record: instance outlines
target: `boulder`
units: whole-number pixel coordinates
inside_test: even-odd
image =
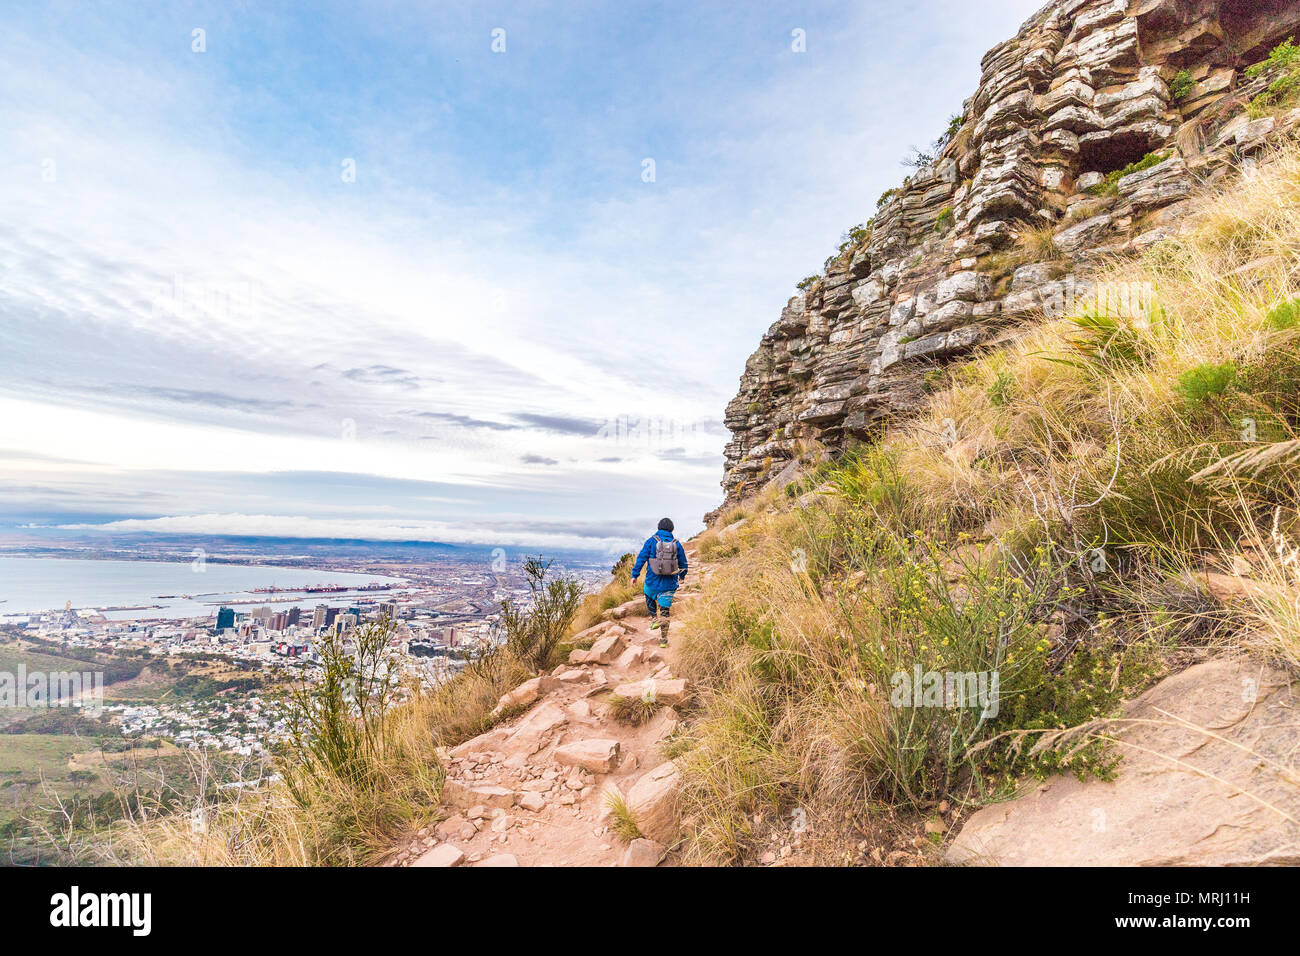
[[[614,666],[622,669],[626,669],[640,663],[643,651],[639,645],[635,645],[624,650],[614,663]]]
[[[1056,775],[1026,795],[981,809],[967,821],[945,855],[953,863],[1040,866],[1134,865],[1167,866],[1300,865],[1300,765],[1300,687],[1286,673],[1252,661],[1219,659],[1195,665],[1162,681],[1131,703],[1115,726],[1122,760],[1113,782]]]
[[[620,629],[616,632],[610,632],[601,638],[588,650],[575,650],[571,652],[569,659],[570,664],[592,663],[606,665],[613,663],[624,650],[626,646],[622,636],[624,632]]]
[[[621,620],[628,617],[648,616],[648,611],[642,598],[637,598],[604,612],[608,620]]]
[[[619,865],[623,867],[656,867],[667,851],[664,845],[653,840],[638,837],[629,844]]]
[[[519,865],[516,857],[512,854],[506,853],[502,853],[487,858],[475,865],[482,867],[518,867]]]
[[[1111,225],[1112,215],[1103,213],[1066,228],[1056,233],[1054,239],[1056,246],[1064,252],[1073,252],[1087,245],[1094,245]]]
[[[551,702],[544,702],[527,714],[506,742],[509,746],[531,754],[537,751],[546,737],[554,730],[567,722],[567,717],[563,709]]]
[[[621,684],[616,686],[613,693],[625,699],[642,699],[653,700],[666,705],[675,706],[684,702],[688,696],[688,682],[684,679],[657,679],[652,677],[640,681]]]
[[[415,867],[452,867],[460,865],[465,859],[465,853],[457,847],[449,843],[443,843],[427,851],[414,861],[411,865]]]
[[[989,279],[975,271],[962,271],[955,273],[940,281],[935,290],[935,304],[939,306],[955,300],[973,301],[986,298],[989,291]]]
[[[478,806],[507,809],[513,806],[515,797],[513,792],[503,787],[492,785],[474,786],[449,777],[444,783],[442,794],[442,801],[449,806],[467,808]]]
[[[1117,185],[1120,195],[1128,199],[1137,211],[1170,204],[1188,196],[1192,188],[1192,180],[1182,159],[1175,156],[1145,170],[1138,171],[1120,179]]]
[[[677,806],[681,783],[680,774],[674,763],[669,761],[645,773],[633,786],[627,795],[626,801],[629,811],[643,836],[667,844],[673,840],[677,827]]]
[[[618,766],[620,747],[619,740],[592,738],[562,745],[555,750],[555,759],[562,765],[579,767],[592,773],[609,773]]]
[[[533,703],[542,696],[558,687],[561,683],[555,678],[548,675],[530,679],[501,697],[492,713],[498,714],[507,709],[523,706]]]
[[[455,815],[437,824],[435,830],[439,838],[443,840],[457,839],[466,840],[471,839],[477,831],[476,827],[465,816]]]

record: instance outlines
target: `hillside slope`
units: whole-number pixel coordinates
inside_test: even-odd
[[[901,418],[875,442],[844,450],[797,445],[791,466],[753,498],[732,502],[698,543],[701,556],[719,567],[687,618],[680,672],[695,682],[701,703],[681,755],[687,857],[703,862],[754,862],[797,821],[808,862],[935,863],[960,828],[951,861],[1015,863],[1275,863],[1295,860],[1300,818],[1300,695],[1300,152],[1292,139],[1235,177],[1191,194],[1180,228],[1137,256],[1114,257],[1096,277],[1100,288],[1137,288],[1142,296],[1090,299],[943,373],[911,417]]]

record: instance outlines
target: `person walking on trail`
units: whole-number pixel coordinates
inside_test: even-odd
[[[670,614],[674,592],[687,575],[688,565],[684,548],[673,536],[674,524],[670,518],[662,518],[655,535],[646,540],[637,557],[630,579],[635,584],[644,566],[646,574],[643,590],[651,621],[650,628],[660,630],[660,647],[667,647]]]

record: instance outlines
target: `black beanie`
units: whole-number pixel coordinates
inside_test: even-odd
[[[672,532],[674,529],[674,525],[671,519],[667,518],[662,518],[658,524],[658,530]]]

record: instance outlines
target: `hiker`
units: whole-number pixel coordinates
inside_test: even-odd
[[[671,519],[663,518],[658,524],[658,531],[644,543],[632,571],[631,580],[635,583],[643,567],[646,567],[646,576],[643,588],[646,604],[651,620],[650,628],[660,630],[660,647],[668,647],[669,620],[674,591],[687,575],[688,565],[684,548],[673,536],[674,525]]]

